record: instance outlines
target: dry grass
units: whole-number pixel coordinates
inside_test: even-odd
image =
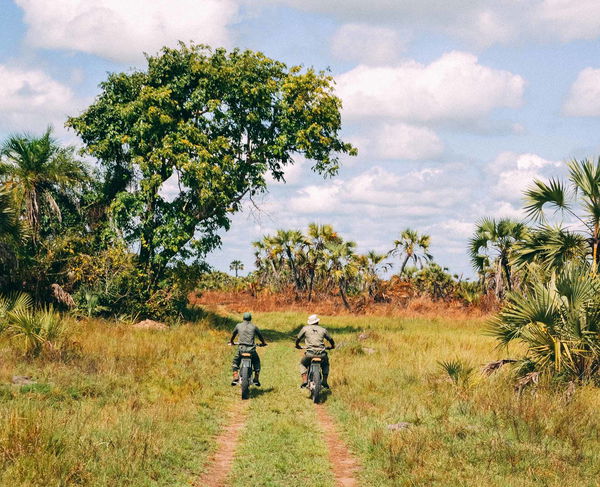
[[[297,296],[293,292],[275,293],[264,291],[253,294],[247,291],[218,291],[206,290],[200,296],[190,295],[191,302],[198,305],[230,310],[239,313],[249,310],[265,312],[275,312],[288,311],[317,313],[330,316],[349,315],[348,311],[344,307],[339,297],[331,296],[319,296],[309,303],[304,296]],[[408,317],[417,316],[432,317],[445,316],[460,319],[488,316],[490,311],[495,309],[495,303],[486,302],[484,307],[467,307],[457,301],[434,301],[426,297],[415,297],[411,299],[380,303],[364,302],[363,298],[349,298],[353,309],[352,315]]]
[[[21,486],[43,486],[174,485],[195,476],[201,469],[212,444],[211,436],[219,426],[219,412],[230,398],[224,393],[225,371],[222,366],[229,351],[223,344],[224,334],[211,328],[205,322],[157,332],[134,330],[129,326],[97,321],[81,322],[73,334],[79,344],[79,354],[66,361],[52,361],[42,358],[26,361],[5,342],[0,344],[0,446],[0,485]],[[13,375],[32,376],[37,384],[18,386],[10,384]]]

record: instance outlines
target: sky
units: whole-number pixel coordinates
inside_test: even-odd
[[[286,173],[287,184],[271,183],[266,193],[233,217],[231,229],[222,235],[223,245],[207,258],[214,267],[227,271],[232,260],[242,260],[246,272],[254,268],[251,242],[279,228],[305,229],[310,222],[331,223],[343,237],[356,241],[359,250],[389,251],[403,229],[409,227],[431,235],[434,260],[458,274],[473,275],[465,247],[477,221],[484,216],[522,218],[522,192],[533,179],[564,175],[568,160],[600,156],[600,2],[594,0],[309,0],[0,0],[0,139],[17,132],[40,133],[50,124],[64,144],[79,144],[75,135],[64,128],[65,117],[78,114],[92,102],[108,73],[144,68],[144,52],[155,53],[164,45],[174,46],[180,40],[219,46],[258,50],[285,63],[330,70],[336,81],[336,93],[342,100],[343,137],[359,149],[358,157],[343,156],[339,175],[326,180],[310,172],[311,163],[299,157]]]

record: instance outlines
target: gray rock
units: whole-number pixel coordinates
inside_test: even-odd
[[[363,347],[362,350],[364,353],[369,354],[373,354],[377,351],[375,349],[366,347]]]
[[[387,425],[387,429],[391,431],[398,431],[410,428],[412,424],[408,422],[398,422],[400,423],[390,424]]]
[[[23,385],[27,385],[36,384],[37,382],[30,377],[28,376],[21,376],[17,375],[12,377],[12,383],[15,385],[19,385],[19,386]]]

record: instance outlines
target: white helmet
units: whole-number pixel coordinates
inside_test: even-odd
[[[314,314],[309,316],[307,321],[308,325],[311,325],[319,323],[320,319],[319,319],[318,315]]]

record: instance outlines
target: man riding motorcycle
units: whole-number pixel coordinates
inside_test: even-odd
[[[232,333],[230,340],[229,345],[234,345],[234,338],[239,335],[238,342],[238,350],[232,361],[233,378],[231,384],[233,386],[237,385],[239,381],[239,369],[242,356],[241,353],[251,353],[252,367],[254,371],[254,385],[260,387],[259,376],[261,366],[259,357],[256,351],[255,337],[259,338],[261,342],[258,346],[266,346],[267,344],[258,328],[251,322],[252,318],[251,313],[247,312],[243,316],[243,322],[237,324]]]
[[[325,328],[319,325],[320,320],[316,313],[308,317],[307,324],[300,331],[297,337],[295,345],[296,349],[301,349],[300,342],[304,339],[306,351],[300,362],[300,366],[302,381],[301,388],[307,387],[308,383],[308,368],[313,357],[320,357],[321,359],[323,378],[322,387],[329,388],[327,380],[329,373],[329,362],[328,355],[326,350],[335,348],[335,343]],[[331,347],[326,347],[325,340],[329,341]]]

